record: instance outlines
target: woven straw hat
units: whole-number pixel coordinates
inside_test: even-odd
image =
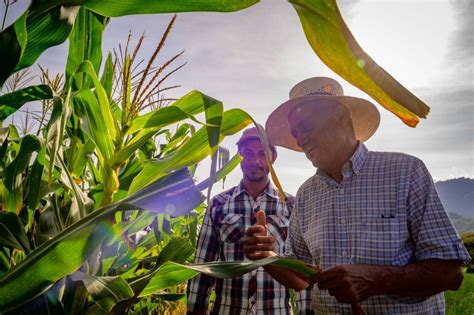
[[[325,77],[313,77],[300,82],[293,87],[290,92],[290,99],[282,104],[276,109],[272,113],[267,120],[265,127],[270,144],[277,146],[281,146],[296,151],[304,151],[297,144],[295,139],[291,134],[288,120],[288,116],[292,109],[303,102],[311,101],[316,107],[318,101],[326,99],[335,100],[344,105],[348,108],[351,114],[355,135],[357,140],[364,142],[370,138],[378,128],[380,121],[380,114],[374,105],[370,102],[364,99],[348,96],[344,96],[342,87],[338,82],[333,79]]]

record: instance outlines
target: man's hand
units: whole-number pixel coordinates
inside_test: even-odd
[[[277,255],[273,252],[275,245],[276,241],[274,237],[267,236],[266,217],[264,211],[260,210],[256,213],[257,225],[252,226],[247,229],[245,238],[244,239],[244,252],[247,258],[251,260],[256,260]]]
[[[363,301],[374,295],[379,294],[377,290],[381,285],[381,274],[378,266],[362,265],[339,265],[320,272],[314,280],[317,284],[319,289],[328,291],[330,295],[335,297],[338,302],[343,303],[355,303]]]

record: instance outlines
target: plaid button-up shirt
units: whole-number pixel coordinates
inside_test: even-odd
[[[405,154],[378,152],[369,152],[363,144],[359,145],[349,162],[342,169],[343,179],[339,184],[320,170],[299,188],[296,199],[296,208],[291,216],[286,256],[300,259],[308,263],[318,264],[323,270],[340,264],[363,264],[401,266],[430,258],[462,260],[466,264],[470,258],[460,238],[447,215],[440,201],[430,174],[421,160]],[[372,297],[360,304],[368,314],[445,314],[444,295],[441,293],[427,298],[410,298],[391,295],[381,295]],[[315,313],[320,314],[351,314],[350,305],[339,303],[325,290],[320,290],[314,285]]]
[[[255,200],[248,194],[241,184],[215,196],[205,214],[200,233],[196,253],[195,262],[200,263],[214,261],[241,261],[246,259],[243,249],[243,240],[246,229],[256,223],[255,213],[259,210],[264,210],[267,218],[268,233],[276,238],[276,253],[283,255],[290,215],[294,205],[294,197],[287,195],[287,206],[282,203],[277,190],[269,184],[262,194]],[[208,307],[211,288],[215,288],[215,302],[210,314],[291,314],[289,290],[275,280],[262,267],[254,271],[239,277],[227,279],[218,279],[204,275],[199,275],[188,282],[188,313],[199,314],[205,314]],[[296,300],[299,314],[312,314],[312,291],[308,289],[296,293]]]

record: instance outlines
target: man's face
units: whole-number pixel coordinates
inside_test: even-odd
[[[269,168],[266,162],[264,150],[259,140],[257,139],[251,139],[242,143],[241,147],[239,152],[243,159],[240,164],[244,177],[250,181],[255,182],[261,181],[266,179],[269,173]]]
[[[340,120],[337,116],[337,106],[335,106],[328,101],[319,101],[317,107],[309,103],[304,103],[290,112],[288,119],[293,137],[297,140],[297,144],[302,148],[305,154],[315,167],[325,170],[331,169],[337,159],[338,153],[341,141],[341,131]]]

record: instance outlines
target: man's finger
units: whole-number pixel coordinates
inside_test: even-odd
[[[244,250],[246,252],[267,251],[273,251],[275,248],[274,244],[268,244],[256,243],[258,244],[245,245]]]
[[[251,260],[258,260],[263,259],[269,257],[269,253],[267,252],[258,252],[254,253],[250,253],[246,254],[246,257]]]
[[[260,225],[255,225],[248,228],[247,227],[246,234],[248,236],[254,236],[255,234],[259,234],[263,232],[265,232],[265,227]]]
[[[315,282],[321,282],[332,281],[338,279],[340,272],[336,269],[335,268],[337,267],[333,267],[326,270],[322,271],[316,275],[315,280]]]
[[[275,237],[265,236],[246,236],[243,241],[244,245],[249,245],[261,243],[264,244],[274,244],[276,240]]]
[[[340,282],[336,280],[330,281],[332,280],[327,280],[323,281],[317,281],[318,288],[322,290],[332,290],[340,288]]]

